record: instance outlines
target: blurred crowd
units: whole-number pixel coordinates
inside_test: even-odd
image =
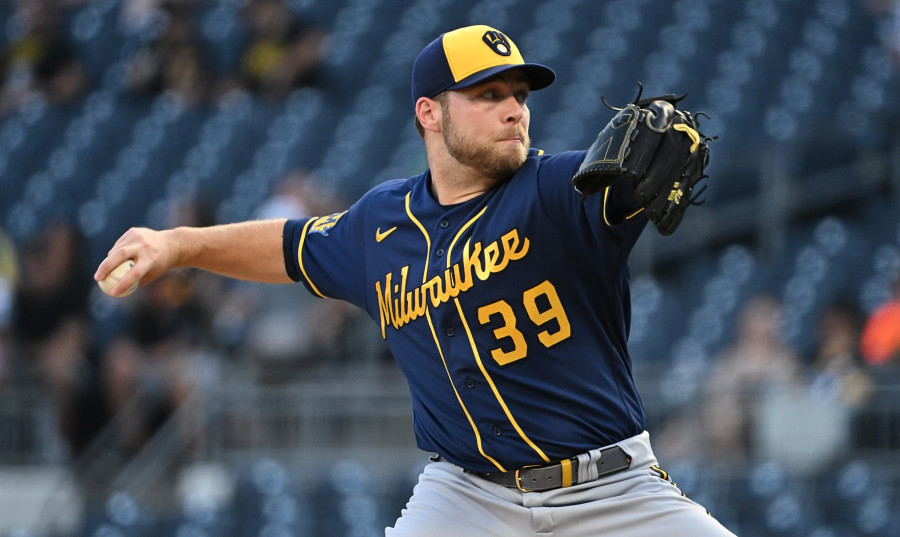
[[[117,31],[133,36],[141,45],[125,62],[121,83],[135,98],[152,97],[167,93],[189,107],[212,103],[227,97],[232,91],[247,91],[267,98],[278,99],[301,87],[321,84],[323,58],[327,48],[328,32],[317,23],[307,20],[282,0],[246,0],[241,10],[241,38],[236,40],[238,52],[223,65],[197,26],[202,0],[124,0],[121,4]],[[0,119],[36,98],[43,98],[56,106],[66,106],[76,102],[87,93],[100,73],[90,73],[63,24],[67,9],[88,0],[18,0],[11,18],[4,27],[7,37],[0,53]]]
[[[838,300],[827,305],[817,313],[814,347],[805,353],[788,342],[783,331],[784,303],[773,294],[761,293],[747,300],[738,315],[733,337],[712,360],[712,368],[703,380],[700,400],[674,411],[660,431],[660,443],[666,456],[675,459],[692,459],[700,455],[705,462],[728,466],[751,460],[765,460],[780,463],[799,475],[815,473],[850,448],[861,449],[871,448],[870,439],[884,435],[883,418],[898,410],[895,392],[887,394],[893,401],[893,406],[881,408],[884,414],[871,416],[878,380],[900,374],[900,278],[898,274],[891,299],[868,314],[852,301]],[[900,438],[886,440],[894,447],[900,447]]]
[[[76,460],[117,414],[127,412],[129,418],[109,447],[124,456],[134,455],[195,389],[213,389],[226,380],[224,370],[233,365],[247,381],[263,383],[291,382],[314,370],[322,374],[360,360],[382,360],[385,356],[362,312],[340,301],[317,299],[299,286],[274,286],[235,281],[195,270],[175,271],[144,287],[125,300],[104,296],[91,277],[97,261],[86,258],[86,243],[73,223],[63,220],[50,222],[18,246],[0,233],[0,391],[35,388],[50,396],[68,459]],[[336,202],[312,191],[307,173],[295,172],[285,177],[258,211],[259,218],[296,217],[333,212]],[[193,199],[173,206],[165,227],[215,225],[212,208]]]
[[[883,22],[883,26],[880,31],[878,36],[888,55],[896,65],[900,65],[900,1],[896,0],[863,0],[862,3],[866,10],[880,18]]]
[[[166,276],[120,304],[99,294],[91,276],[98,260],[86,258],[88,249],[77,225],[62,217],[15,244],[3,234],[0,239],[0,390],[37,386],[50,396],[67,456],[76,459],[116,415],[126,410],[133,416],[114,441],[123,454],[135,453],[199,384],[215,382],[217,367],[208,357],[251,353],[264,366],[256,370],[262,380],[290,378],[280,369],[301,370],[308,361],[353,355],[353,340],[336,335],[359,315],[344,304],[313,300],[299,287],[288,293],[187,271]],[[117,3],[117,31],[139,45],[124,57],[119,86],[134,100],[149,100],[165,93],[187,107],[212,105],[235,92],[249,92],[263,99],[280,99],[299,87],[323,84],[322,64],[328,41],[328,31],[281,0],[240,0],[233,55],[215,54],[198,25],[202,0],[125,0]],[[20,0],[6,4],[0,39],[0,121],[38,98],[57,108],[77,105],[100,82],[73,42],[70,15],[91,0]],[[316,190],[307,172],[298,169],[282,178],[258,212],[258,218],[297,217],[334,212],[346,203]],[[166,226],[215,224],[213,203],[200,198],[172,205]]]

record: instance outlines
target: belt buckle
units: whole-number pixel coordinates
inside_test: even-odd
[[[515,482],[517,489],[523,492],[538,492],[538,489],[528,489],[521,485],[520,471],[532,468],[538,468],[542,465],[529,465],[515,470]]]

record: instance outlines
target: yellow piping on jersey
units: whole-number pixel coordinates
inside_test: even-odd
[[[613,224],[610,223],[607,217],[607,209],[606,211],[608,195],[611,187],[606,187],[604,191],[603,198],[603,207],[602,212],[604,221],[608,227],[613,227]],[[626,221],[634,217],[644,211],[644,208],[640,208],[633,213],[625,217]]]
[[[462,400],[454,383],[440,345],[429,311],[426,305],[425,315],[448,378],[459,404],[467,419],[474,433],[478,450],[480,454],[488,460],[502,472],[507,471],[499,462],[484,452],[481,439],[480,434],[471,416]],[[405,206],[406,212],[411,221],[419,228],[425,238],[427,247],[426,254],[426,260],[423,275],[423,285],[427,282],[428,278],[427,276],[430,258],[430,253],[431,243],[429,235],[421,223],[412,213],[410,207],[410,198],[411,192],[409,192],[405,199]]]
[[[482,216],[488,207],[486,205],[478,214],[471,219],[463,226],[461,228],[454,238],[449,247],[446,254],[447,262],[447,267],[450,268],[451,266],[451,256],[452,250],[455,244],[466,229],[473,224],[476,220]]]
[[[499,392],[494,382],[483,364],[471,331],[467,322],[458,298],[454,300],[469,341],[474,356],[481,371],[491,388],[498,402],[502,408],[508,419],[522,439],[546,462],[550,462],[550,460],[546,455],[524,432],[518,424]]]
[[[312,290],[319,296],[323,298],[328,298],[318,290],[318,289],[309,277],[304,267],[302,256],[303,247],[309,226],[314,222],[320,218],[318,217],[308,220],[304,226],[298,248],[297,257],[298,255],[298,262],[301,272]]]
[[[430,312],[426,310],[426,316],[437,348],[442,361],[450,383],[456,397],[475,435],[478,450],[480,454],[492,463],[502,472],[506,472],[506,469],[496,460],[484,452],[480,434],[471,416],[462,400],[451,376],[430,316]]]
[[[474,342],[473,336],[466,321],[460,304],[458,299],[454,299],[469,340],[471,346],[477,362],[482,372],[492,389],[498,401],[512,424],[522,439],[531,447],[548,463],[550,459],[528,438],[519,426],[509,410],[494,383],[483,364]],[[451,264],[451,255],[453,247],[465,231],[479,218],[483,215],[487,208],[486,205],[481,211],[463,225],[452,241],[447,251],[447,267],[450,268]],[[570,482],[571,485],[571,465],[570,468]]]
[[[429,235],[421,223],[412,213],[410,207],[410,200],[411,192],[408,192],[405,199],[405,209],[408,216],[413,223],[418,227],[425,237],[427,248],[425,266],[423,276],[423,285],[427,280],[427,274],[430,258],[430,253],[431,243]]]

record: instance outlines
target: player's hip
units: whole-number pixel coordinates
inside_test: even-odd
[[[589,450],[574,457],[538,465],[531,465],[503,472],[482,473],[458,469],[479,481],[484,481],[484,487],[498,486],[523,492],[544,492],[575,487],[589,483],[593,486],[613,483],[625,479],[636,471],[644,473],[658,464],[651,447],[648,432],[644,432],[611,445]]]

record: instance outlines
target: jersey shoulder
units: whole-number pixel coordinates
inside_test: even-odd
[[[545,153],[541,151],[530,157],[535,159],[539,175],[545,175],[562,176],[567,180],[573,176],[585,158],[586,150],[576,150],[574,151],[568,151],[552,154]]]
[[[418,181],[423,180],[427,172],[412,177],[387,180],[373,187],[367,192],[357,201],[357,205],[365,205],[398,199],[403,200]]]

